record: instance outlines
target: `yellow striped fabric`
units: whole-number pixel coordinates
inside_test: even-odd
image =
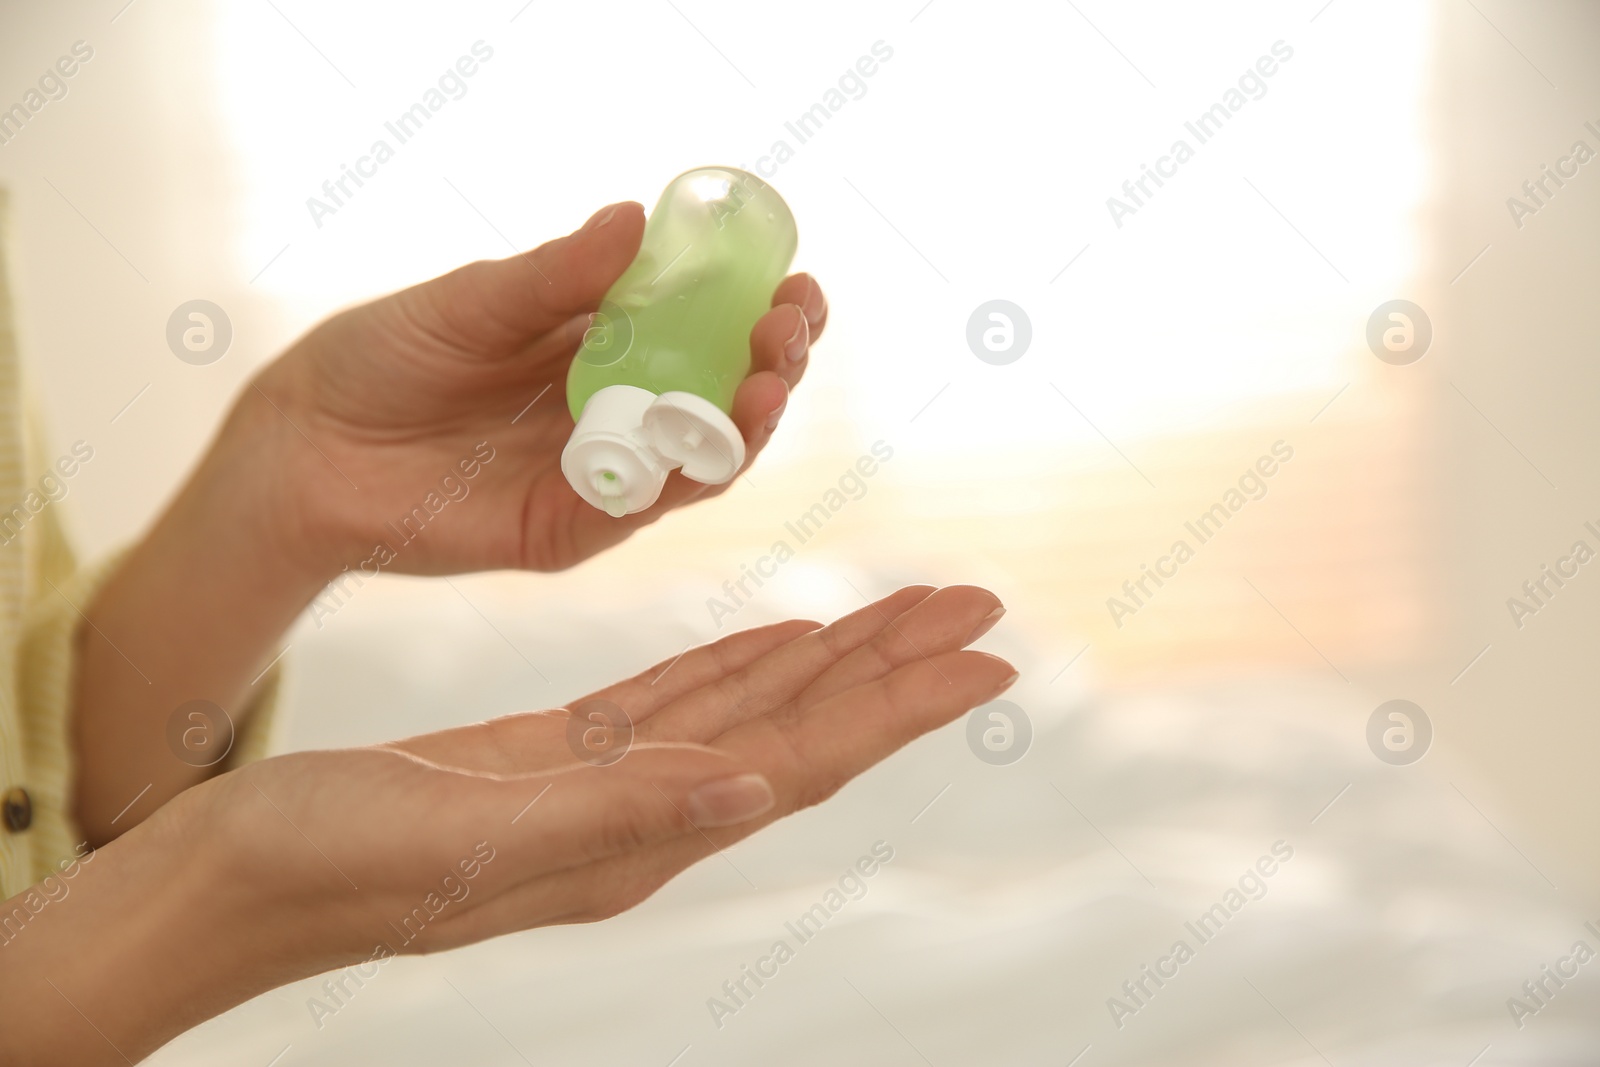
[[[0,900],[11,896],[54,871],[83,840],[74,823],[71,804],[74,764],[69,718],[72,709],[76,643],[85,609],[103,580],[116,569],[117,556],[87,568],[78,568],[54,507],[42,507],[11,540],[0,544],[0,795],[17,786],[26,790],[32,801],[32,823],[25,831],[13,832],[0,824]],[[0,187],[0,514],[23,501],[50,461],[27,414],[9,285],[8,196]],[[257,685],[261,692],[245,719],[228,763],[233,766],[265,754],[270,744],[271,714],[280,684],[276,669]]]

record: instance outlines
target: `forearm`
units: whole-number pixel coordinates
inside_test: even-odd
[[[184,1030],[307,970],[264,950],[277,919],[267,898],[254,899],[258,888],[228,877],[204,835],[178,831],[174,820],[164,819],[73,863],[0,907],[0,1064],[117,1064],[135,1063]]]
[[[191,478],[147,536],[133,547],[90,604],[80,606],[87,621],[78,630],[73,730],[77,759],[75,812],[91,844],[109,841],[184,789],[220,770],[203,748],[180,759],[170,743],[167,726],[177,707],[199,699],[222,707],[239,730],[264,668],[282,649],[281,636],[326,578],[295,559],[278,458],[294,431],[270,405],[248,392]],[[215,745],[221,738],[190,735]]]

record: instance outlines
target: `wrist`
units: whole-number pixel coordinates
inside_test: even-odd
[[[288,355],[251,381],[228,414],[211,449],[178,501],[191,504],[190,514],[204,522],[226,521],[239,553],[262,565],[277,580],[309,598],[338,572],[349,551],[330,517],[326,499],[330,489],[324,473],[339,477],[328,465],[329,461],[305,434],[314,428],[284,365]],[[339,488],[355,492],[340,479]]]
[[[0,1027],[0,1060],[7,1062],[66,1062],[86,1064],[137,1062],[182,1031],[300,973],[299,968],[267,951],[271,938],[258,933],[276,923],[260,888],[231,878],[207,833],[193,822],[194,805],[173,804],[116,842],[81,856],[14,900],[47,900],[0,950],[0,993],[7,1001],[7,1017],[20,1024]]]
[[[332,574],[300,538],[285,499],[284,483],[294,475],[283,469],[280,418],[266,402],[239,402],[201,462],[149,533],[132,547],[83,610],[90,624],[79,631],[73,718],[76,758],[74,812],[90,841],[100,845],[178,793],[221,769],[174,758],[166,733],[174,709],[199,698],[220,706],[238,728],[252,707],[265,668],[283,653],[282,635]],[[117,820],[133,797],[144,798],[130,819]]]

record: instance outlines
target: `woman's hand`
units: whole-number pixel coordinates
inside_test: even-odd
[[[211,772],[174,759],[165,742],[166,719],[181,703],[201,697],[240,713],[265,665],[281,653],[283,631],[340,569],[436,574],[497,568],[560,569],[613,545],[670,509],[721,491],[672,474],[656,507],[616,520],[582,502],[560,472],[560,454],[573,426],[565,402],[565,377],[592,312],[637,251],[644,228],[641,206],[625,202],[598,212],[581,231],[509,260],[481,262],[333,317],[301,340],[247,389],[184,490],[84,612],[93,625],[82,641],[75,719],[78,767],[74,812],[92,844],[102,844]],[[733,415],[754,458],[769,438],[828,313],[821,291],[809,276],[795,275],[782,282],[751,336],[752,369],[735,396]]]
[[[368,957],[380,942],[399,952],[439,950],[528,927],[605,918],[638,903],[690,863],[780,817],[824,800],[850,779],[919,735],[999,694],[1016,674],[1006,661],[962,648],[990,626],[1000,603],[982,589],[911,587],[825,627],[797,620],[732,635],[553,711],[522,713],[367,749],[299,754],[257,764],[219,781],[217,836],[248,845],[233,861],[240,876],[280,888],[288,904],[321,916],[305,950],[329,953],[323,967]],[[446,876],[468,891],[412,931],[403,924],[431,893],[447,899]],[[632,739],[618,741],[619,709],[632,724]],[[580,741],[586,731],[610,732],[609,745]],[[476,856],[482,869],[468,881],[460,865]]]
[[[656,507],[616,520],[582,502],[560,473],[560,454],[573,426],[564,395],[567,370],[600,299],[637,253],[644,227],[643,208],[629,201],[602,209],[575,233],[509,259],[473,263],[441,277],[340,314],[319,326],[267,370],[241,403],[278,409],[274,452],[282,457],[283,518],[292,524],[292,542],[311,568],[332,574],[345,564],[429,574],[500,568],[560,570],[618,542],[672,508],[721,491],[673,474]],[[751,335],[752,371],[736,395],[732,414],[753,458],[767,442],[826,319],[826,303],[815,281],[803,273],[784,280]],[[437,519],[423,501],[432,493]],[[427,535],[403,541],[424,525]],[[422,509],[410,529],[401,524]],[[482,468],[470,481],[462,472]]]
[[[0,1003],[29,1026],[0,1028],[0,1062],[118,1063],[144,1055],[176,1033],[257,993],[300,977],[397,953],[438,950],[540,925],[597,920],[633,906],[690,864],[785,815],[824,800],[851,779],[911,740],[1001,693],[1017,676],[1005,660],[963,648],[990,628],[1003,610],[992,594],[974,587],[911,587],[823,628],[799,620],[732,635],[556,711],[520,714],[367,749],[299,753],[265,761],[200,784],[85,863],[67,898],[43,908],[9,946],[0,978]],[[602,767],[581,761],[569,740],[569,717],[599,708],[622,708],[634,724],[633,746]]]

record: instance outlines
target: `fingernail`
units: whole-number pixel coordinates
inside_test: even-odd
[[[797,307],[797,321],[795,329],[790,337],[785,343],[784,352],[786,360],[791,363],[799,362],[807,353],[809,335],[808,320],[803,309]]]
[[[765,429],[769,431],[775,429],[779,422],[787,406],[787,396],[769,415],[765,423]]]
[[[613,204],[596,213],[585,223],[580,232],[589,232],[603,227],[611,221],[615,214],[619,205]]]
[[[697,827],[710,828],[726,826],[744,822],[771,809],[775,803],[775,795],[766,778],[760,774],[744,774],[707,783],[698,787],[690,793],[687,799],[688,816]]]
[[[976,640],[991,630],[1006,612],[1005,606],[999,606],[981,620],[966,640],[968,644]]]
[[[1019,678],[1021,672],[1013,672],[993,689],[988,699],[992,699],[1010,688]]]
[[[806,294],[802,307],[803,312],[809,324],[814,327],[820,322],[826,307],[826,302],[819,286],[815,279],[808,276]]]

